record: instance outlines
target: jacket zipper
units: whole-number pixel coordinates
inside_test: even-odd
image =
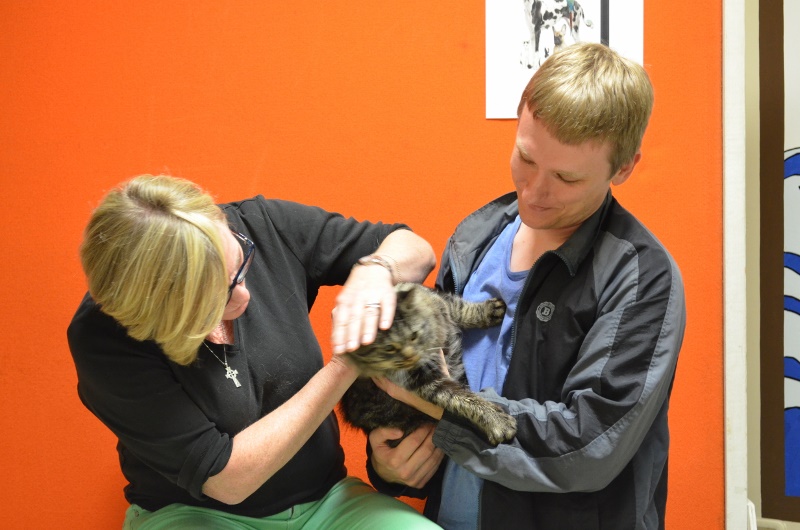
[[[569,266],[567,264],[565,259],[556,251],[551,250],[543,253],[534,263],[529,271],[524,285],[517,302],[517,307],[519,310],[519,304],[527,290],[535,269],[536,267],[545,256],[552,253],[562,260],[569,270]],[[516,310],[512,324],[511,358],[513,358],[515,351],[518,318],[519,318],[520,311]]]
[[[524,284],[517,301],[517,309],[515,312],[512,324],[511,357],[513,358],[515,351],[517,331],[517,326],[520,312],[519,307],[520,302],[524,297],[533,276],[534,270],[544,255],[545,255],[551,251],[547,251],[535,261],[528,273]]]
[[[450,247],[449,256],[449,262],[452,273],[454,288],[454,294],[461,296],[461,291],[459,285],[458,274],[455,260],[453,256],[455,255],[453,251],[452,239],[447,243]]]

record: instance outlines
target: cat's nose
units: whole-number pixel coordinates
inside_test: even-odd
[[[419,359],[416,351],[412,348],[404,348],[401,353],[402,353],[402,357],[406,365],[413,365],[417,363]]]

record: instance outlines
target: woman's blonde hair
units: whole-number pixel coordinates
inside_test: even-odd
[[[134,178],[108,193],[93,213],[86,229],[79,253],[91,295],[105,313],[113,317],[126,328],[131,337],[138,340],[153,340],[159,344],[169,359],[181,365],[188,365],[195,359],[201,343],[222,319],[229,280],[223,246],[218,223],[225,223],[225,216],[210,196],[188,181],[167,176],[144,175]]]
[[[654,95],[652,86],[645,70],[638,64],[621,56],[606,46],[595,43],[580,43],[563,48],[545,61],[533,76],[524,90],[517,111],[519,117],[525,109],[532,111],[535,118],[540,119],[551,134],[562,143],[575,145],[590,141],[609,142],[612,146],[610,163],[612,176],[624,165],[632,160],[639,149],[652,111]]]

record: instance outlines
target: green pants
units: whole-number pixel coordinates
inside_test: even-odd
[[[354,530],[362,529],[393,530],[439,529],[439,526],[425,518],[415,510],[402,502],[379,493],[359,479],[348,477],[338,483],[319,501],[297,505],[283,512],[265,518],[254,518],[236,515],[212,509],[176,504],[167,506],[154,512],[150,512],[132,504],[126,512],[123,530],[178,530],[182,529],[247,530]]]

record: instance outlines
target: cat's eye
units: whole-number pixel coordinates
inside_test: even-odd
[[[384,347],[384,351],[388,353],[392,353],[396,351],[398,349],[392,344],[388,344]]]

